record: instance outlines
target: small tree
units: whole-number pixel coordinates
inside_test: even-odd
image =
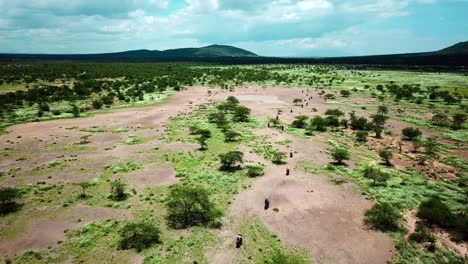
[[[336,147],[332,149],[331,154],[332,158],[339,164],[343,164],[344,159],[345,160],[348,160],[350,157],[348,150],[346,148]]]
[[[75,104],[73,104],[75,103],[71,104],[72,109],[72,113],[75,118],[80,116],[80,111],[79,107]]]
[[[220,154],[219,156],[221,164],[221,170],[228,171],[234,170],[240,166],[234,167],[236,163],[243,163],[243,153],[239,151],[231,151],[225,154]]]
[[[237,98],[233,96],[229,96],[226,101],[230,104],[233,105],[238,105],[240,103],[238,99]]]
[[[434,157],[437,156],[437,152],[439,148],[439,146],[435,139],[431,138],[427,138],[423,143],[424,149],[425,149],[425,153],[426,155]]]
[[[383,105],[380,105],[379,107],[378,105],[377,114],[384,115],[388,114],[389,111],[387,106]]]
[[[356,141],[359,142],[367,142],[367,140],[368,132],[363,130],[361,131],[357,131],[356,134]]]
[[[369,179],[373,180],[373,185],[375,185],[378,183],[385,183],[390,177],[390,175],[382,170],[381,168],[374,166],[367,166],[364,168],[363,175],[364,177]]]
[[[82,188],[80,196],[80,198],[83,198],[87,197],[86,190],[86,189],[90,187],[92,185],[88,182],[80,182],[78,185]]]
[[[326,109],[325,115],[328,116],[332,116],[337,117],[344,116],[344,112],[340,111],[342,110],[336,109],[328,109],[327,111]]]
[[[0,215],[6,214],[17,211],[19,207],[19,204],[15,201],[21,197],[21,193],[17,189],[9,187],[4,188],[0,187]]]
[[[206,149],[207,145],[206,141],[210,138],[211,138],[211,131],[206,129],[198,129],[197,134],[200,136],[197,139],[201,147],[200,149],[202,150]]]
[[[235,108],[233,115],[233,121],[238,122],[246,122],[249,120],[249,116],[251,111],[249,108],[243,106],[239,106]]]
[[[153,224],[149,223],[141,222],[135,223],[126,223],[120,231],[120,236],[119,247],[122,249],[135,249],[139,252],[153,245],[161,242],[160,237],[160,231],[158,227]]]
[[[365,223],[370,225],[375,228],[382,231],[393,231],[399,229],[399,224],[403,218],[401,214],[396,207],[393,206],[389,203],[377,203],[370,209],[365,212]]]
[[[304,115],[299,115],[301,116],[296,116],[294,121],[292,122],[291,126],[295,128],[305,128],[307,125],[307,121],[308,117]]]
[[[346,119],[341,119],[340,124],[344,127],[342,128],[347,129],[348,127],[348,120]]]
[[[390,166],[391,164],[391,162],[390,161],[393,156],[392,152],[386,149],[384,149],[379,152],[379,155],[385,163],[385,165]]]
[[[376,138],[381,138],[381,134],[384,128],[384,126],[388,118],[387,116],[380,114],[376,114],[371,116],[372,120],[372,127],[374,131],[376,134]]]
[[[464,123],[467,119],[467,115],[463,113],[460,113],[453,115],[453,120],[452,125],[453,129],[459,129],[463,128],[463,125]]]
[[[418,137],[422,135],[422,132],[417,128],[409,127],[402,129],[402,134],[405,140],[407,140],[411,141]]]
[[[192,226],[197,226],[201,225],[205,226],[211,223],[223,214],[220,211],[216,209],[214,204],[210,200],[210,196],[208,191],[201,187],[177,184],[171,187],[166,205],[167,211],[167,218],[169,226],[176,228],[186,228]]]
[[[302,99],[298,98],[297,98],[293,100],[293,102],[296,106],[300,104],[301,102],[302,104]]]
[[[125,193],[125,189],[126,185],[122,182],[119,180],[115,180],[117,181],[113,181],[110,183],[111,187],[110,196],[109,198],[116,201],[121,201],[126,199],[127,198],[127,194]]]

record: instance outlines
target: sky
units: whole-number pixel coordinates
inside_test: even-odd
[[[214,44],[232,45],[266,56],[299,56],[303,57],[365,55],[431,51],[440,49],[468,39],[468,0],[260,0],[0,0],[0,53],[53,53],[58,54],[99,53],[141,49],[158,50],[187,47],[199,47]]]

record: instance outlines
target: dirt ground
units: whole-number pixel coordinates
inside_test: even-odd
[[[290,124],[296,115],[305,114],[309,115],[322,114],[333,106],[325,104],[315,91],[295,88],[264,88],[258,87],[238,88],[233,92],[215,90],[212,96],[207,96],[208,88],[196,87],[177,93],[165,103],[157,106],[115,110],[110,113],[98,114],[88,118],[70,119],[18,125],[8,128],[8,134],[1,136],[0,149],[13,148],[12,155],[0,157],[0,171],[8,171],[14,168],[21,168],[21,176],[2,178],[0,185],[12,185],[42,181],[53,183],[62,181],[76,182],[99,176],[104,166],[128,159],[138,162],[150,154],[141,151],[155,146],[170,149],[191,149],[196,146],[162,144],[156,137],[164,132],[164,124],[173,116],[193,110],[195,106],[211,99],[224,99],[229,95],[243,95],[241,103],[252,109],[252,115],[260,117],[275,117],[279,108],[284,109],[280,117],[282,122]],[[369,230],[363,225],[363,213],[374,204],[363,196],[352,183],[336,185],[324,176],[306,173],[297,167],[297,161],[306,160],[318,164],[326,164],[330,162],[326,144],[316,139],[304,139],[267,128],[255,132],[271,137],[272,142],[291,140],[290,148],[279,146],[285,151],[293,150],[296,154],[293,159],[288,159],[288,165],[276,166],[245,150],[246,159],[267,164],[265,176],[256,179],[251,188],[239,194],[232,204],[230,211],[231,216],[259,218],[284,241],[291,245],[310,250],[315,263],[384,263],[389,260],[394,249],[391,239],[385,234]],[[76,228],[85,222],[110,217],[119,217],[119,212],[102,212],[103,208],[78,208],[52,223],[47,220],[31,220],[27,232],[16,239],[0,243],[0,256],[15,253],[28,248],[43,248],[63,239],[63,230],[71,228]],[[173,169],[167,164],[153,164],[122,176],[132,187],[141,189],[148,185],[169,185],[176,182]],[[212,263],[232,263],[235,253],[231,242],[234,231],[228,227],[220,232],[220,236],[226,238],[224,245],[210,257]],[[67,165],[61,172],[51,175],[47,173],[47,166],[55,160],[61,160]],[[132,145],[122,143],[131,135],[155,138],[142,144]],[[77,150],[76,143],[85,135],[90,135],[88,144]],[[278,212],[263,209],[263,199],[268,196],[271,201],[271,208],[277,208]],[[293,98],[310,98],[302,106],[292,106]],[[74,216],[78,212],[90,212],[90,217],[80,217],[84,220],[78,224]],[[105,132],[93,132],[85,131],[97,127],[102,128]],[[126,128],[128,132],[112,133],[117,128]],[[291,168],[291,176],[284,176],[285,167]],[[28,176],[31,172],[42,171],[44,175]],[[349,107],[342,104],[340,108],[349,112]],[[261,95],[258,99],[249,95]],[[69,152],[75,153],[73,158]],[[135,262],[142,261],[138,257]]]

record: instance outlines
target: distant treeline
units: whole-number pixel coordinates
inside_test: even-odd
[[[342,64],[365,65],[372,65],[383,68],[409,68],[417,66],[454,67],[461,69],[468,65],[468,54],[449,54],[427,53],[420,53],[389,55],[364,56],[348,57],[322,58],[294,58],[272,57],[264,57],[260,56],[256,57],[161,57],[156,54],[143,51],[131,51],[127,52],[100,54],[66,55],[26,54],[0,54],[0,61],[37,60],[68,61],[109,61],[116,62],[123,61],[127,62],[132,61],[136,62],[140,61],[145,62],[201,62],[227,64]]]

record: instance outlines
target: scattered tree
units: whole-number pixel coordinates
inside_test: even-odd
[[[231,151],[229,152],[224,154],[220,154],[219,156],[221,164],[221,170],[227,171],[231,171],[239,168],[239,165],[235,167],[236,163],[243,163],[243,153],[239,151]]]
[[[380,105],[379,107],[378,105],[377,114],[381,115],[385,115],[388,114],[389,111],[387,106],[383,105]]]
[[[367,142],[367,140],[368,132],[364,130],[360,130],[362,131],[357,131],[356,134],[356,141],[359,142]]]
[[[390,166],[391,164],[391,162],[390,161],[393,156],[393,154],[390,150],[386,149],[384,149],[379,152],[379,156],[381,157],[385,164],[385,165]]]
[[[207,141],[210,137],[211,139],[211,131],[207,129],[198,129],[197,133],[199,136],[197,139],[201,147],[200,149],[203,150],[205,150],[207,146]]]
[[[243,106],[239,106],[235,108],[233,115],[233,121],[236,122],[246,122],[249,120],[249,116],[251,111],[249,108]]]
[[[373,185],[384,183],[390,178],[390,175],[382,170],[382,169],[376,166],[368,165],[370,166],[366,166],[363,171],[363,176],[366,178],[373,180]]]
[[[409,127],[402,129],[402,134],[405,140],[407,140],[411,141],[418,137],[419,137],[423,134],[422,133],[418,128]]]
[[[350,157],[348,150],[346,148],[336,147],[332,149],[331,154],[332,158],[339,164],[343,164],[344,159],[345,160],[348,160]]]
[[[215,205],[210,200],[210,196],[208,191],[201,187],[178,184],[171,187],[166,206],[168,212],[167,215],[168,225],[174,228],[186,228],[192,226],[205,226],[211,223],[221,216],[221,212],[215,208]]]
[[[228,131],[224,132],[225,140],[227,142],[232,142],[237,140],[237,138],[241,136],[241,134],[235,131],[231,130],[226,130]]]
[[[297,98],[293,100],[293,102],[296,106],[302,103],[302,99],[298,98]]]

